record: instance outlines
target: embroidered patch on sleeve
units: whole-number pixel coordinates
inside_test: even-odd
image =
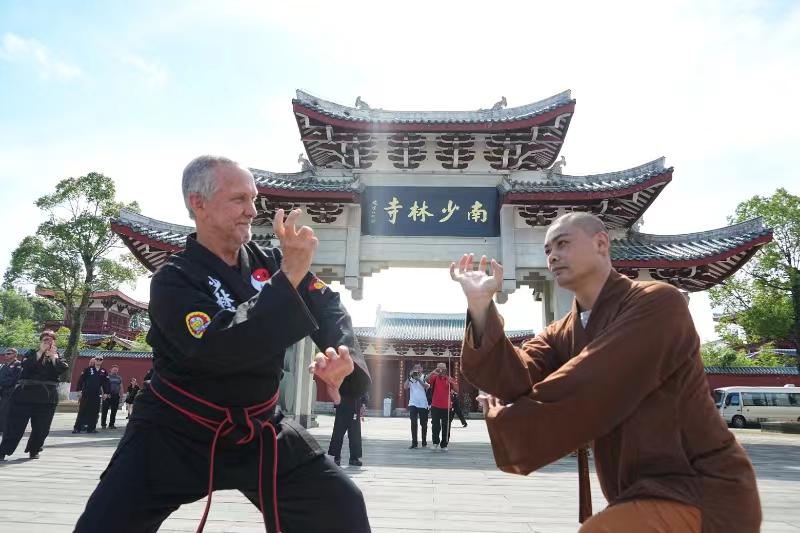
[[[313,277],[309,286],[309,291],[317,291],[324,292],[327,287],[325,283],[315,276]]]
[[[187,314],[185,319],[187,327],[191,335],[196,338],[202,338],[203,335],[211,320],[208,314],[198,311]]]

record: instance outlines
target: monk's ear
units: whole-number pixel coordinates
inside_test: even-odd
[[[593,238],[597,250],[602,256],[610,257],[610,238],[607,232],[598,232]]]

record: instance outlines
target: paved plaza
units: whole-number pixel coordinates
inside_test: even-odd
[[[345,468],[365,494],[374,533],[437,532],[441,533],[496,532],[534,532],[553,533],[577,531],[577,478],[574,458],[566,458],[529,477],[506,475],[494,467],[484,421],[471,420],[467,429],[454,428],[451,449],[445,453],[426,449],[408,450],[408,420],[369,418],[363,425],[365,455],[363,468]],[[124,430],[124,419],[119,430],[90,435],[71,435],[74,414],[58,414],[40,460],[30,461],[23,453],[24,439],[17,453],[0,467],[0,533],[58,533],[70,531]],[[737,431],[756,467],[765,515],[763,532],[800,532],[800,435],[764,434],[752,429]],[[263,532],[259,511],[235,491],[216,492],[205,532]],[[164,523],[161,531],[194,532],[203,510],[203,501],[183,507]],[[334,421],[331,416],[320,416],[320,427],[311,430],[325,447]],[[594,510],[603,509],[603,498],[593,475]],[[347,461],[346,446],[342,464]]]

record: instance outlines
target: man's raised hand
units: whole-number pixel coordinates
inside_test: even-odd
[[[325,384],[329,395],[336,405],[341,401],[341,396],[339,392],[339,388],[345,378],[354,371],[354,364],[349,352],[348,347],[342,345],[338,347],[338,352],[331,347],[327,348],[324,353],[318,353],[315,358],[314,362],[309,365],[309,372],[320,378]]]
[[[450,277],[459,283],[467,299],[468,308],[473,328],[473,341],[478,345],[482,335],[488,311],[494,294],[502,289],[503,277],[503,267],[495,260],[488,261],[485,255],[481,257],[477,270],[473,270],[474,254],[464,254],[457,264],[453,262],[450,267]],[[488,264],[491,264],[491,275],[486,273]]]
[[[451,263],[450,270],[450,275],[453,280],[458,282],[467,298],[469,307],[488,307],[495,293],[502,289],[503,273],[503,267],[492,258],[490,262],[485,255],[481,257],[477,270],[473,269],[474,254],[464,254],[458,263]],[[486,273],[488,264],[491,264],[492,275]]]
[[[273,226],[276,235],[280,242],[280,247],[283,254],[281,270],[295,288],[299,285],[310,269],[314,254],[319,242],[312,229],[306,225],[297,230],[296,223],[301,213],[301,209],[295,209],[291,211],[284,221],[284,209],[277,209],[273,221]]]

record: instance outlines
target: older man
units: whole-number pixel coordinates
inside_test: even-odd
[[[474,271],[470,254],[451,266],[451,276],[460,283],[468,302],[468,321],[462,354],[463,372],[467,379],[490,395],[486,400],[487,424],[497,466],[504,471],[526,475],[592,441],[598,478],[610,507],[584,522],[581,533],[678,531],[683,532],[757,532],[762,517],[752,464],[715,409],[699,355],[699,341],[684,296],[672,286],[658,282],[634,282],[612,270],[609,236],[598,217],[575,213],[557,219],[546,232],[544,251],[557,284],[575,293],[572,312],[517,349],[504,336],[503,322],[491,300],[503,283],[502,267],[492,259],[492,276],[487,275],[487,260],[484,256]]]
[[[110,522],[118,532],[152,532],[180,505],[209,497],[199,530],[204,526],[214,489],[238,489],[260,509],[268,532],[366,532],[370,530],[363,498],[358,488],[324,453],[310,435],[296,423],[284,418],[276,404],[286,348],[309,335],[321,349],[311,369],[334,397],[360,394],[371,382],[347,314],[335,292],[308,271],[318,242],[310,227],[295,228],[300,211],[292,211],[284,222],[284,212],[278,209],[273,224],[282,249],[262,248],[251,240],[251,223],[256,214],[254,203],[258,194],[251,172],[225,157],[202,156],[190,162],[183,174],[183,197],[198,231],[187,238],[185,251],[176,254],[158,270],[151,282],[149,345],[153,346],[155,371],[149,387],[137,397],[135,410],[117,450],[76,527],[78,533],[105,531]]]

